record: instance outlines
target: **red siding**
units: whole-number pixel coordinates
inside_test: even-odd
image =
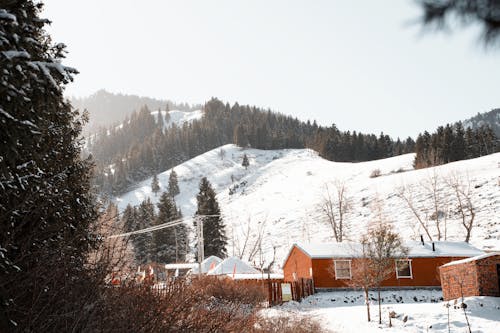
[[[311,278],[310,274],[311,262],[311,258],[295,246],[292,249],[290,254],[286,261],[283,269],[284,271],[284,281],[294,281],[293,273],[296,273],[296,278]]]
[[[329,259],[312,259],[298,248],[294,246],[289,257],[285,263],[284,270],[284,277],[285,281],[292,281],[293,277],[292,273],[296,272],[298,278],[310,278],[309,267],[312,267],[314,286],[317,288],[349,288],[349,280],[341,279],[335,279],[334,272],[333,258]],[[455,260],[463,259],[466,257],[435,257],[433,258],[411,258],[412,272],[412,278],[397,278],[395,264],[393,273],[388,279],[383,282],[382,287],[441,287],[438,267]],[[338,258],[338,260],[346,260],[346,258]],[[353,263],[357,259],[352,259]]]

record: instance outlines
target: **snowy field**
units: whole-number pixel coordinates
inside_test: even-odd
[[[442,302],[442,295],[440,291],[421,290],[408,290],[404,291],[382,291],[382,325],[378,325],[378,304],[375,291],[371,293],[372,300],[370,307],[372,321],[367,323],[366,309],[362,292],[348,291],[340,291],[315,294],[305,299],[300,303],[294,302],[288,302],[283,305],[264,310],[261,315],[266,316],[284,315],[296,317],[305,316],[317,320],[322,326],[325,332],[350,333],[389,332],[396,333],[403,332],[468,332],[466,321],[463,310],[459,308],[460,300],[456,304],[450,300],[449,314],[450,330],[448,331],[448,313],[447,302]],[[495,333],[500,332],[500,297],[467,297],[464,302],[467,306],[466,311],[470,324],[473,333]],[[393,327],[389,327],[389,314],[393,310],[397,317],[392,319]]]
[[[196,196],[200,179],[205,175],[214,186],[227,228],[229,255],[239,254],[246,235],[250,229],[250,243],[256,239],[259,233],[263,234],[263,248],[269,262],[273,246],[277,247],[275,270],[279,271],[282,261],[294,242],[323,242],[332,241],[332,231],[326,223],[320,207],[326,193],[326,185],[332,192],[336,181],[345,181],[352,208],[346,217],[349,227],[347,238],[355,241],[374,217],[373,207],[378,198],[382,201],[384,213],[404,239],[415,240],[423,233],[416,219],[403,200],[396,195],[397,189],[403,185],[411,189],[416,205],[431,208],[430,194],[423,190],[421,184],[435,174],[443,178],[455,173],[470,179],[473,203],[476,210],[476,226],[472,232],[471,244],[483,249],[500,249],[500,153],[432,168],[413,170],[412,163],[415,155],[409,154],[381,160],[357,163],[340,163],[328,161],[318,156],[316,152],[306,149],[284,150],[271,150],[243,149],[233,145],[225,145],[194,158],[175,167],[181,193],[174,198],[185,217],[192,216],[196,210]],[[151,192],[151,178],[140,183],[131,191],[116,199],[121,211],[129,204],[136,205],[149,196],[155,204],[160,199]],[[464,240],[464,232],[454,205],[450,204],[448,208],[448,240]],[[161,191],[166,191],[170,169],[158,175]],[[440,184],[439,195],[445,198],[452,198],[451,188]],[[244,153],[248,155],[250,163],[247,171],[241,164]],[[380,169],[381,176],[370,179],[370,174],[375,169]]]

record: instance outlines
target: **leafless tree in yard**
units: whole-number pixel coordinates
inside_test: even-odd
[[[398,233],[394,231],[391,225],[384,221],[379,221],[374,227],[361,237],[361,243],[366,261],[362,266],[369,279],[372,286],[377,288],[378,298],[379,320],[380,325],[382,320],[381,311],[381,300],[380,291],[382,282],[395,273],[395,259],[407,257],[406,256],[408,250],[403,245]],[[365,298],[367,293],[365,290]]]
[[[474,226],[476,211],[473,200],[473,187],[470,179],[467,174],[465,178],[457,173],[451,173],[445,180],[448,186],[450,186],[455,200],[456,208],[461,219],[461,223],[466,232],[465,242],[469,243],[472,230]]]
[[[329,187],[325,183],[325,195],[321,204],[321,208],[325,216],[328,223],[332,229],[334,237],[336,242],[342,242],[346,234],[348,226],[346,222],[346,215],[349,211],[351,207],[351,199],[348,193],[347,185],[345,181],[336,180],[334,184],[334,190],[330,191]]]

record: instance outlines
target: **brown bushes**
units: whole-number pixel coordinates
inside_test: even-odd
[[[295,318],[280,316],[282,317],[271,317],[263,319],[253,328],[252,332],[259,333],[309,333],[326,332],[319,324],[319,323],[309,318],[304,317],[300,318]]]
[[[122,332],[126,331],[133,332],[230,332],[251,331],[257,319],[256,312],[261,308],[265,295],[261,287],[240,285],[233,281],[205,277],[201,279],[195,278],[190,281],[186,280],[177,280],[167,283],[164,289],[156,289],[149,286],[144,286],[131,285],[119,287],[111,287],[103,292],[103,307],[93,327],[89,327],[89,331]]]

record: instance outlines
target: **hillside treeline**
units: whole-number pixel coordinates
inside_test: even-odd
[[[438,127],[436,131],[431,134],[426,131],[417,137],[415,148],[416,155],[414,163],[414,168],[422,168],[449,163],[455,161],[479,157],[497,152],[500,148],[497,137],[490,126],[482,125],[474,129],[467,127],[466,130],[461,122]]]
[[[262,149],[310,148],[318,152],[323,158],[334,161],[364,161],[384,158],[414,151],[414,142],[411,138],[395,141],[387,135],[365,134],[347,131],[340,131],[334,124],[330,127],[319,126],[314,122],[304,122],[289,116],[256,107],[224,104],[219,99],[212,99],[204,105],[204,115],[201,119],[186,123],[182,127],[174,126],[168,128],[164,126],[165,119],[157,113],[152,115],[147,106],[134,113],[119,126],[101,130],[87,142],[87,148],[96,161],[96,184],[102,192],[115,195],[122,193],[133,184],[224,144],[234,143],[240,146]]]

